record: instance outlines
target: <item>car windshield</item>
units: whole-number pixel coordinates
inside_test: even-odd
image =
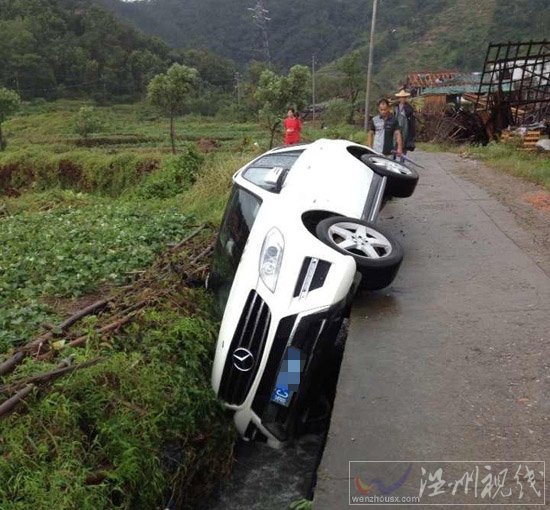
[[[209,282],[209,287],[215,293],[217,309],[221,317],[225,308],[234,277],[251,230],[261,204],[261,200],[251,193],[235,185],[229,199],[214,251],[212,269]]]
[[[295,162],[302,153],[303,149],[298,151],[291,151],[280,153],[270,154],[260,158],[254,162],[244,171],[243,176],[246,180],[270,192],[276,192],[280,191],[280,185]]]

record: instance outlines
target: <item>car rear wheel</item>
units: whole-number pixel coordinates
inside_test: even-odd
[[[323,242],[339,252],[353,257],[362,276],[360,287],[364,289],[375,290],[387,287],[394,280],[403,258],[403,251],[400,245],[379,227],[361,220],[345,217],[333,217],[320,221],[316,228],[317,237]]]
[[[376,173],[387,178],[386,187],[386,194],[393,197],[402,198],[410,197],[413,193],[417,184],[419,177],[418,173],[413,169],[408,167],[403,164],[384,157],[370,154],[365,154],[361,156],[361,160]]]

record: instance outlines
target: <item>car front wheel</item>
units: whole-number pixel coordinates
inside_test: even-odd
[[[371,223],[356,219],[345,217],[331,217],[319,222],[316,228],[317,237],[323,242],[339,252],[353,257],[362,276],[360,287],[369,290],[375,290],[383,288],[391,284],[397,273],[403,258],[403,251],[400,245],[390,235]]]

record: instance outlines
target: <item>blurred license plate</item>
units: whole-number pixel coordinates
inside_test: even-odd
[[[290,405],[293,394],[297,392],[299,388],[301,375],[304,365],[302,354],[300,350],[294,347],[288,347],[286,351],[278,373],[276,385],[271,397],[271,401],[286,407]]]

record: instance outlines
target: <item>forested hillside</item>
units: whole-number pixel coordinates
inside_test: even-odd
[[[119,22],[111,13],[103,9],[89,7],[90,3],[83,0],[0,0],[0,85],[15,89],[24,97],[57,97],[73,93],[121,95],[135,95],[143,91],[150,77],[164,69],[170,48],[159,39],[147,36],[128,24]]]
[[[457,67],[466,70],[478,69],[483,62],[487,42],[547,37],[550,24],[550,2],[546,0],[396,0],[392,2],[381,2],[377,26],[376,59],[378,79],[387,82],[390,76],[412,69]],[[265,42],[261,28],[254,22],[250,8],[257,4],[256,0],[145,0],[133,2],[124,2],[120,0],[97,0],[115,11],[119,17],[132,21],[146,32],[160,36],[173,46],[186,47],[205,47],[243,64],[253,59],[266,59]],[[269,11],[265,23],[269,52],[272,62],[285,68],[297,63],[309,63],[314,54],[320,64],[325,64],[355,49],[360,49],[365,53],[370,27],[371,3],[360,0],[263,0],[262,4]]]
[[[142,96],[151,77],[165,70],[174,61],[197,67],[204,83],[228,91],[232,89],[236,61],[243,67],[253,60],[270,61],[277,67],[285,69],[296,63],[309,64],[314,54],[319,68],[325,66],[354,50],[359,50],[361,67],[365,68],[371,11],[364,0],[311,0],[299,2],[288,0],[262,0],[267,12],[265,22],[253,19],[251,8],[257,5],[256,0],[146,0],[132,2],[112,0],[0,0],[0,85],[17,90],[23,98],[89,96],[97,99],[114,97],[132,99]],[[407,71],[440,68],[480,69],[487,42],[545,37],[550,21],[550,3],[546,0],[394,0],[391,11],[387,3],[380,3],[375,50],[375,81],[380,89],[395,85]]]
[[[206,51],[182,50],[173,49],[159,38],[147,35],[129,23],[120,21],[109,11],[86,0],[0,0],[0,85],[16,90],[23,98],[42,97],[49,99],[60,97],[92,97],[96,99],[134,99],[142,97],[148,82],[156,74],[165,71],[174,61],[196,67],[205,85],[226,89],[232,86],[235,63]]]

